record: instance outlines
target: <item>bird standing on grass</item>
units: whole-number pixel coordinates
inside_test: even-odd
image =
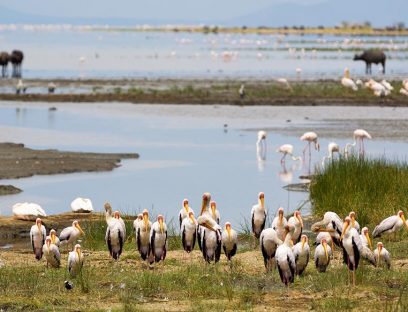
[[[245,89],[245,85],[243,84],[242,83],[239,89],[239,94],[241,99],[244,99],[246,94]]]
[[[47,263],[47,268],[49,264],[52,268],[59,268],[60,266],[60,253],[58,247],[54,244],[52,242],[51,237],[47,237],[43,246],[43,253]]]
[[[390,269],[391,265],[391,260],[390,253],[383,247],[383,243],[382,242],[378,242],[377,244],[377,248],[374,252],[374,257],[376,262],[376,266],[378,267],[382,266],[386,266],[387,269]]]
[[[285,228],[288,222],[285,216],[284,215],[284,210],[281,206],[278,210],[278,216],[276,216],[273,220],[272,225],[271,227],[275,230],[277,234],[279,239],[283,241],[285,238],[286,231]]]
[[[396,235],[396,234],[405,224],[408,229],[408,224],[405,219],[403,211],[399,210],[401,211],[398,211],[397,215],[391,216],[383,220],[380,224],[376,226],[373,232],[373,236],[374,238],[381,237],[381,235],[385,234],[389,234],[393,233],[394,235],[394,240]]]
[[[260,235],[260,244],[266,270],[268,272],[274,267],[276,251],[279,245],[283,243],[279,238],[276,231],[275,230],[271,228],[266,228],[268,229],[264,229]]]
[[[293,248],[293,253],[295,258],[296,268],[296,274],[301,276],[303,272],[306,268],[308,264],[310,255],[310,248],[308,242],[308,238],[305,234],[301,236],[301,241],[296,244]]]
[[[320,244],[316,247],[314,257],[315,265],[318,271],[318,272],[322,273],[326,272],[327,268],[330,263],[330,261],[332,254],[332,250],[328,244],[325,238],[321,239],[321,244]]]
[[[190,211],[194,211],[189,207],[189,203],[188,199],[184,199],[183,202],[183,206],[180,211],[179,214],[179,223],[180,229],[182,224],[183,219],[188,218],[189,214]]]
[[[113,259],[118,260],[122,252],[124,243],[126,239],[126,230],[123,226],[122,222],[119,220],[121,219],[119,211],[115,211],[112,218],[107,218],[107,228],[105,236],[105,241],[108,247],[110,255]]]
[[[50,235],[46,237],[48,238],[49,236],[51,239],[51,243],[57,246],[58,248],[60,244],[60,241],[57,235],[57,232],[53,229],[51,229],[49,234]]]
[[[37,218],[35,223],[36,224],[31,227],[30,233],[30,237],[31,243],[33,250],[36,259],[39,260],[42,258],[43,252],[43,246],[45,242],[46,236],[46,230],[40,218]]]
[[[231,261],[231,258],[236,254],[237,248],[238,236],[236,231],[231,228],[231,224],[229,222],[225,222],[225,229],[222,233],[222,246],[225,254],[228,260]]]
[[[221,227],[210,217],[207,215],[201,215],[197,220],[202,229],[201,243],[202,249],[202,254],[205,261],[209,263],[213,260],[216,264],[220,260],[222,241]]]
[[[293,216],[289,218],[288,223],[288,225],[290,225],[294,227],[294,231],[292,235],[292,240],[293,244],[295,244],[299,242],[302,234],[303,228],[303,222],[300,211],[295,211]]]
[[[193,211],[190,211],[188,217],[183,219],[181,226],[181,232],[183,249],[188,253],[192,252],[194,249],[195,244],[196,240],[197,228],[197,223],[194,217],[194,215]]]
[[[77,220],[73,221],[72,226],[65,228],[61,231],[59,239],[60,241],[61,247],[63,244],[67,244],[67,249],[69,244],[73,245],[77,240],[81,234],[85,235]]]
[[[354,142],[352,143],[347,143],[345,147],[345,155],[348,156],[350,146],[351,147],[353,147],[357,145],[358,142],[359,154],[360,155],[364,156],[365,151],[364,144],[364,139],[372,139],[372,137],[366,130],[362,129],[357,129],[353,132],[353,136]]]
[[[313,232],[327,231],[331,235],[332,239],[332,240],[336,245],[341,246],[340,239],[342,233],[343,227],[343,223],[340,217],[334,212],[329,211],[324,214],[323,220],[320,221],[313,224],[311,228]]]
[[[81,250],[81,246],[78,244],[76,244],[73,251],[69,252],[68,259],[68,270],[70,274],[72,277],[76,277],[81,271],[83,266],[84,258],[83,254]]]
[[[164,261],[166,257],[167,247],[167,226],[162,215],[158,215],[157,221],[153,223],[151,228],[150,235],[150,241],[151,251],[154,257],[155,262]]]
[[[254,205],[251,210],[251,217],[252,233],[254,237],[254,241],[259,238],[261,233],[265,227],[266,217],[267,214],[266,209],[264,203],[264,193],[260,192],[258,196],[258,204]]]
[[[286,286],[294,282],[294,280],[296,269],[296,264],[294,255],[292,249],[292,242],[293,234],[295,230],[294,226],[287,224],[286,229],[287,233],[283,244],[279,245],[276,251],[275,257],[277,266],[281,280]]]
[[[137,248],[139,252],[141,257],[144,261],[148,260],[150,264],[154,262],[153,258],[151,255],[150,237],[150,233],[152,225],[151,221],[149,219],[149,214],[147,209],[144,209],[142,215],[142,220],[137,224],[136,235]]]
[[[341,78],[341,83],[344,87],[349,88],[350,88],[354,91],[357,91],[358,89],[357,85],[356,84],[350,77],[350,73],[348,68],[345,68],[344,71],[344,75],[342,79]]]

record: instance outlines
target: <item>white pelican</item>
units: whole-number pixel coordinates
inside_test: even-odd
[[[273,267],[275,261],[275,257],[276,251],[279,245],[283,243],[279,238],[275,230],[271,228],[266,228],[268,229],[264,229],[260,235],[260,244],[262,253],[264,260],[264,264],[267,271],[270,271]]]
[[[57,246],[57,248],[60,244],[60,241],[57,235],[57,232],[53,229],[51,229],[49,234],[50,235],[46,237],[48,238],[49,236],[51,240],[51,243]]]
[[[386,269],[390,269],[391,265],[391,260],[390,253],[383,247],[383,243],[382,242],[378,242],[377,244],[377,248],[374,252],[374,256],[377,268],[384,265],[388,268]]]
[[[294,255],[292,249],[292,236],[295,230],[295,229],[291,224],[286,226],[287,233],[283,244],[279,245],[276,251],[275,257],[277,266],[281,280],[287,287],[289,283],[293,283],[295,275],[296,269],[296,264]]]
[[[318,151],[320,150],[320,145],[318,141],[318,135],[314,132],[305,132],[300,138],[300,140],[308,142],[304,148],[303,151],[303,160],[305,157],[305,153],[307,148],[309,151],[309,161],[311,158],[311,144],[313,141],[315,149]]]
[[[324,166],[326,160],[333,159],[333,154],[336,153],[340,154],[340,148],[338,144],[334,142],[330,142],[328,146],[328,156],[323,157],[322,162],[322,166]]]
[[[83,266],[84,258],[83,254],[81,250],[81,246],[78,244],[76,244],[73,251],[69,252],[68,259],[68,270],[70,274],[72,277],[76,277],[80,271],[81,271]]]
[[[330,247],[327,243],[326,239],[322,238],[321,243],[316,247],[314,257],[315,265],[318,271],[322,273],[325,272],[330,262],[330,259],[332,255],[332,251]]]
[[[221,248],[222,244],[221,237],[221,227],[210,217],[203,215],[198,218],[198,223],[202,228],[202,238],[201,236],[202,253],[205,260],[209,263],[213,260],[216,264],[219,261],[221,253]]]
[[[56,84],[52,82],[51,81],[48,85],[48,93],[50,93],[50,94],[55,92],[56,86]]]
[[[16,219],[24,220],[35,221],[37,217],[45,217],[47,216],[44,210],[40,205],[33,203],[23,202],[25,203],[17,203],[13,205],[12,210],[13,214]]]
[[[382,97],[388,96],[391,92],[390,90],[389,90],[383,85],[372,79],[370,79],[365,85],[372,90],[375,96]]]
[[[158,215],[157,221],[153,223],[151,228],[150,235],[150,244],[152,253],[154,257],[155,262],[159,262],[165,260],[167,248],[167,228],[166,224],[162,215]]]
[[[340,239],[342,232],[343,227],[343,223],[340,217],[334,212],[329,211],[324,214],[324,218],[320,221],[313,224],[311,228],[313,232],[318,232],[327,230],[330,234],[333,242],[337,245],[340,246]]]
[[[351,226],[351,221],[350,217],[346,217],[343,226],[342,236],[343,256],[344,262],[347,266],[348,270],[352,271],[353,282],[353,286],[355,286],[355,271],[357,270],[363,247],[362,242],[358,233],[356,229]]]
[[[31,243],[33,250],[36,259],[39,260],[42,258],[43,252],[43,247],[46,237],[46,230],[40,218],[37,218],[35,223],[36,224],[31,227],[30,234]]]
[[[359,142],[359,154],[364,154],[365,151],[364,146],[364,139],[372,139],[371,135],[365,130],[363,129],[357,129],[353,132],[353,136],[354,142],[352,143],[347,143],[345,149],[345,155],[349,155],[348,154],[349,147],[356,146],[357,142]]]
[[[189,207],[189,203],[188,199],[184,199],[183,202],[183,206],[180,211],[179,214],[179,223],[180,229],[182,224],[183,219],[188,218],[189,214],[190,211],[194,211]]]
[[[345,87],[350,88],[354,91],[357,91],[358,89],[358,88],[355,82],[350,78],[349,70],[350,69],[346,68],[344,70],[344,75],[342,79],[341,80],[341,84]]]
[[[293,216],[289,218],[288,223],[288,225],[290,225],[294,227],[294,232],[290,235],[292,235],[292,240],[293,244],[295,244],[299,242],[302,234],[303,228],[303,220],[302,220],[300,211],[295,211]]]
[[[286,78],[278,78],[277,80],[276,78],[276,82],[287,89],[288,90],[293,91],[293,90],[291,86]]]
[[[375,265],[376,263],[373,252],[372,251],[372,246],[371,241],[369,236],[369,232],[367,227],[363,227],[360,235],[360,239],[362,243],[362,248],[361,257],[365,259],[371,263],[371,264]]]
[[[380,224],[376,226],[373,232],[373,237],[375,238],[379,237],[383,234],[387,234],[394,233],[394,238],[396,234],[401,228],[402,228],[405,223],[408,229],[408,224],[405,219],[403,211],[400,210],[397,214],[398,215],[391,216],[383,220]]]
[[[214,220],[218,223],[216,224],[220,224],[220,215],[219,210],[217,210],[216,202],[215,201],[211,201],[210,203],[211,215],[213,219]]]
[[[138,226],[136,230],[136,235],[137,247],[141,257],[145,262],[149,258],[149,262],[152,263],[154,262],[154,258],[150,258],[151,253],[149,252],[151,251],[150,244],[150,233],[152,225],[151,221],[149,219],[149,214],[147,209],[144,209],[142,214],[142,218],[141,222],[138,223]]]
[[[91,200],[87,198],[84,198],[78,197],[71,202],[71,208],[73,212],[80,213],[88,213],[94,211]]]
[[[188,253],[189,253],[194,250],[195,243],[196,241],[197,227],[197,223],[194,217],[194,212],[190,211],[187,218],[183,219],[181,226],[181,232],[183,249]]]
[[[278,210],[278,216],[276,216],[273,220],[272,225],[271,227],[275,230],[277,234],[279,239],[283,241],[285,237],[286,233],[286,232],[285,228],[287,224],[287,220],[285,216],[284,215],[284,210],[281,206]]]
[[[239,94],[241,99],[244,99],[245,95],[245,85],[243,84],[242,83],[239,89]]]
[[[351,211],[349,214],[349,216],[351,220],[351,226],[357,230],[358,233],[360,230],[360,226],[358,222],[356,220],[356,215],[354,211]]]
[[[209,193],[204,193],[202,197],[202,204],[201,211],[199,216],[205,216],[208,218],[212,218],[209,205],[210,205],[211,198],[211,194]],[[201,246],[203,228],[199,225],[198,224],[197,233],[197,237],[199,248],[202,252],[202,244]]]
[[[235,230],[231,228],[231,224],[227,221],[225,224],[225,229],[222,233],[222,246],[225,254],[228,260],[230,261],[232,257],[236,254],[238,237],[237,233]]]
[[[408,90],[404,88],[400,88],[399,93],[403,95],[408,96]]]
[[[107,223],[107,228],[105,236],[105,241],[108,247],[110,255],[113,259],[118,260],[122,252],[124,243],[126,238],[126,234],[125,229],[120,221],[120,215],[119,211],[114,211],[114,217],[109,219]]]
[[[277,152],[282,153],[283,155],[281,159],[281,164],[285,163],[285,159],[287,155],[290,155],[293,161],[302,161],[302,158],[299,156],[294,156],[293,153],[293,145],[289,144],[282,144],[277,150]]]
[[[261,233],[265,226],[266,218],[267,213],[264,204],[264,193],[260,192],[258,196],[258,204],[254,205],[251,210],[251,216],[252,232],[255,238],[259,238]]]
[[[22,79],[19,79],[17,84],[16,87],[16,94],[20,94],[21,92],[25,93],[27,89],[27,86],[23,83]]]
[[[77,220],[73,221],[72,226],[65,228],[61,231],[59,239],[61,245],[66,244],[67,244],[67,249],[69,244],[73,245],[82,233],[83,236],[85,234],[79,224]]]
[[[382,84],[387,90],[391,91],[394,90],[394,87],[388,82],[384,79],[379,83]]]
[[[42,249],[44,256],[47,262],[47,268],[49,264],[52,268],[59,268],[60,266],[60,253],[58,247],[54,244],[52,242],[51,238],[47,237],[43,246]]]
[[[310,247],[308,243],[308,238],[305,234],[301,236],[301,241],[296,244],[293,248],[293,253],[295,258],[296,268],[296,273],[297,275],[301,275],[306,268],[308,264],[310,255]]]

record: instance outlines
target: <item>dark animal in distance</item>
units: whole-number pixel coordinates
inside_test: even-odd
[[[21,65],[22,67],[22,62],[24,58],[24,55],[22,51],[18,50],[13,50],[10,56],[10,61],[12,64],[12,77],[16,77],[20,78],[22,76]]]
[[[8,53],[6,52],[0,52],[0,65],[2,68],[2,76],[3,78],[7,76],[7,71],[8,63],[10,59],[10,57]]]
[[[371,67],[372,63],[377,64],[381,63],[382,65],[383,70],[383,74],[385,74],[385,66],[386,56],[383,51],[379,50],[365,50],[362,54],[358,55],[357,54],[355,55],[353,60],[361,60],[365,61],[366,65],[366,74],[372,74],[372,72]]]

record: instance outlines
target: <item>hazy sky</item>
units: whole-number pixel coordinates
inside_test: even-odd
[[[153,19],[174,19],[187,20],[196,19],[225,20],[257,11],[272,4],[279,3],[286,3],[290,2],[308,4],[324,2],[329,0],[10,0],[8,1],[0,0],[0,5],[16,11],[27,13],[58,17],[111,17]]]

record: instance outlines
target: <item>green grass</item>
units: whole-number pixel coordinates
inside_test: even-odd
[[[318,216],[322,216],[327,211],[333,211],[342,216],[348,215],[350,211],[355,211],[357,215],[357,219],[361,224],[371,226],[378,224],[382,220],[387,217],[395,214],[401,209],[407,213],[408,201],[408,163],[397,161],[391,161],[384,159],[360,159],[356,157],[351,157],[348,159],[342,158],[329,164],[323,171],[318,171],[310,188],[310,196],[313,203],[314,213]]]

